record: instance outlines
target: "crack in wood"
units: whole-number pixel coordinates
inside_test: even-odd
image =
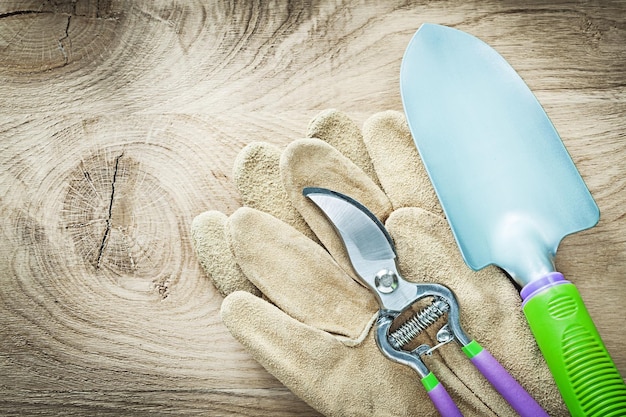
[[[16,11],[8,12],[0,14],[0,19],[23,15],[40,14],[53,14],[53,12],[51,11],[35,10],[18,10]]]
[[[10,18],[15,16],[36,15],[62,15],[80,17],[98,20],[106,20],[119,21],[120,15],[119,13],[111,13],[110,15],[106,13],[102,13],[98,1],[98,5],[95,11],[95,16],[88,13],[84,13],[80,14],[76,12],[76,8],[71,12],[62,12],[51,10],[18,10],[2,13],[0,13],[0,19]]]
[[[69,15],[67,19],[67,23],[65,29],[64,35],[60,38],[58,40],[58,46],[63,56],[64,60],[64,66],[68,64],[69,60],[68,54],[63,43],[64,43],[65,40],[69,39],[69,29],[71,21],[72,15]],[[71,40],[70,43],[71,45]]]
[[[113,206],[115,195],[115,189],[120,160],[124,155],[122,152],[115,160],[115,164],[112,181],[111,188],[111,193],[108,210],[108,216],[106,220],[106,226],[101,243],[98,254],[96,265],[96,269],[100,269],[102,258],[107,245],[111,230],[112,226],[112,216]]]

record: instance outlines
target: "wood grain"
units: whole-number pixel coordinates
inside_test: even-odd
[[[220,296],[202,274],[191,250],[189,228],[194,215],[211,208],[230,214],[241,204],[231,181],[231,167],[238,150],[252,140],[264,140],[282,146],[304,134],[309,118],[328,106],[344,110],[360,123],[377,111],[402,108],[398,88],[399,64],[408,40],[423,21],[444,24],[470,32],[491,44],[516,68],[542,102],[601,208],[602,219],[597,228],[566,238],[559,251],[558,266],[579,288],[622,375],[626,375],[625,335],[626,214],[626,3],[622,1],[541,1],[522,6],[517,1],[375,2],[347,1],[202,2],[89,0],[25,1],[0,3],[0,256],[0,415],[193,415],[317,415],[266,372],[233,340],[219,320]]]

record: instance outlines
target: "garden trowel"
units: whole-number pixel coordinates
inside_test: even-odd
[[[555,270],[554,259],[559,243],[565,236],[594,226],[599,221],[599,210],[550,120],[528,87],[515,71],[495,50],[473,36],[452,28],[425,23],[415,34],[406,51],[401,66],[401,94],[410,130],[466,263],[476,271],[492,263],[504,269],[520,286],[524,313],[567,406],[573,416],[618,416],[626,411],[626,387],[581,299],[576,287]]]

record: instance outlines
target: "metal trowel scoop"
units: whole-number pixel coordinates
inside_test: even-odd
[[[565,236],[594,226],[599,220],[599,210],[547,115],[522,79],[498,53],[482,41],[461,31],[433,24],[424,24],[413,37],[405,53],[401,68],[401,94],[409,126],[421,157],[439,198],[466,263],[475,271],[493,263],[504,269],[522,288],[523,308],[534,335],[570,411],[575,416],[600,416],[619,415],[626,409],[626,387],[606,349],[575,287],[555,270],[554,259],[559,243]]]

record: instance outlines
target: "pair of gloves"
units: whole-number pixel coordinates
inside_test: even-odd
[[[437,416],[417,374],[409,368],[386,359],[377,348],[373,330],[379,307],[373,294],[356,282],[343,245],[328,221],[312,202],[301,194],[304,186],[327,187],[360,201],[384,223],[395,243],[401,275],[409,281],[442,283],[455,291],[461,307],[461,323],[467,333],[481,343],[552,416],[568,415],[549,372],[522,313],[519,294],[505,274],[493,266],[474,273],[464,264],[401,113],[389,111],[377,114],[366,121],[362,130],[346,114],[330,109],[312,119],[305,138],[292,142],[283,150],[266,143],[252,143],[243,149],[235,161],[234,178],[244,206],[229,216],[213,210],[196,216],[192,225],[193,243],[202,268],[224,297],[220,316],[231,333],[267,370],[298,396],[326,416]],[[516,413],[471,364],[458,345],[452,342],[436,351],[424,360],[466,416],[508,416]],[[421,335],[430,346],[436,344],[434,330]]]

